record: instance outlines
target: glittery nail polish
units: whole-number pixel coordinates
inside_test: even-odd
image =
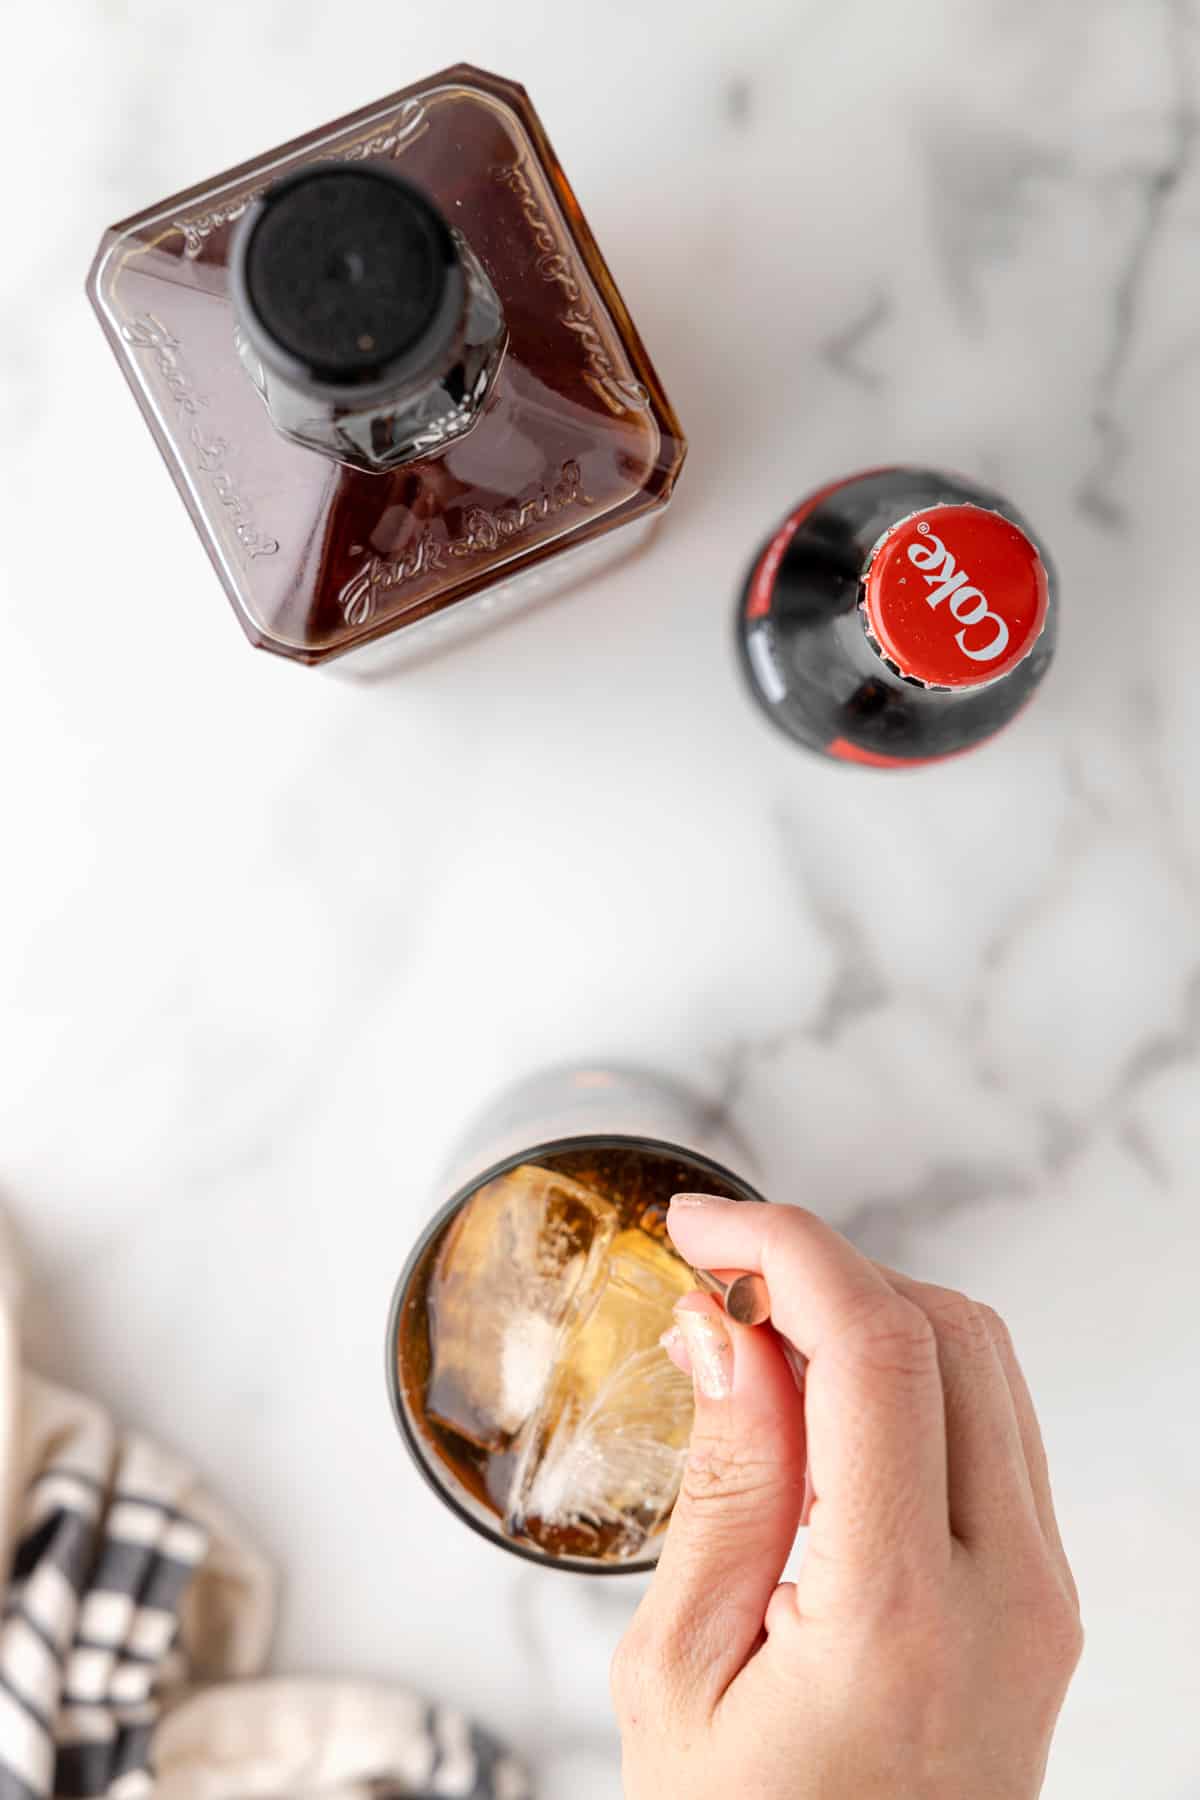
[[[701,1393],[709,1399],[726,1398],[732,1392],[733,1350],[728,1331],[720,1314],[715,1308],[699,1310],[685,1302],[675,1308],[675,1317],[684,1338],[696,1383]]]

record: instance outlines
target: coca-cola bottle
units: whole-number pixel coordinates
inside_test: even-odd
[[[1051,662],[1056,634],[1056,580],[1051,560],[1023,516],[1005,500],[965,480],[920,467],[888,467],[842,479],[809,496],[779,526],[750,568],[736,617],[739,654],[753,694],[772,722],[808,748],[849,762],[886,767],[917,765],[974,748],[1014,718],[1032,696]]]

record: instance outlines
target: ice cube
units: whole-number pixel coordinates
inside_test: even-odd
[[[580,1310],[568,1329],[542,1404],[521,1440],[505,1526],[554,1550],[569,1546],[578,1552],[622,1560],[635,1556],[669,1511],[678,1491],[692,1424],[692,1385],[659,1348],[658,1339],[671,1322],[673,1304],[695,1285],[690,1269],[667,1247],[635,1227],[617,1234],[608,1252],[601,1291],[593,1307]]]
[[[584,1185],[534,1165],[521,1165],[478,1190],[456,1215],[440,1246],[427,1293],[431,1360],[425,1407],[432,1417],[483,1449],[504,1452],[537,1408],[560,1351],[560,1336],[578,1298],[595,1286],[618,1221],[614,1206]]]

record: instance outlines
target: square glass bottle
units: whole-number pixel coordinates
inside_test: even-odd
[[[372,644],[387,655],[430,648],[452,628],[484,622],[503,603],[534,599],[631,550],[669,499],[687,449],[679,425],[526,93],[519,86],[462,64],[159,204],[106,231],[88,282],[89,296],[245,631],[254,645],[311,665]]]

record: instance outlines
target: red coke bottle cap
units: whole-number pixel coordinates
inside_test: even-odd
[[[925,508],[892,525],[872,550],[865,573],[863,602],[869,634],[901,674],[935,687],[963,688],[989,682],[1007,674],[1031,651],[1044,626],[1048,605],[1048,576],[1037,549],[1016,525],[999,513],[972,504],[945,504]]]

